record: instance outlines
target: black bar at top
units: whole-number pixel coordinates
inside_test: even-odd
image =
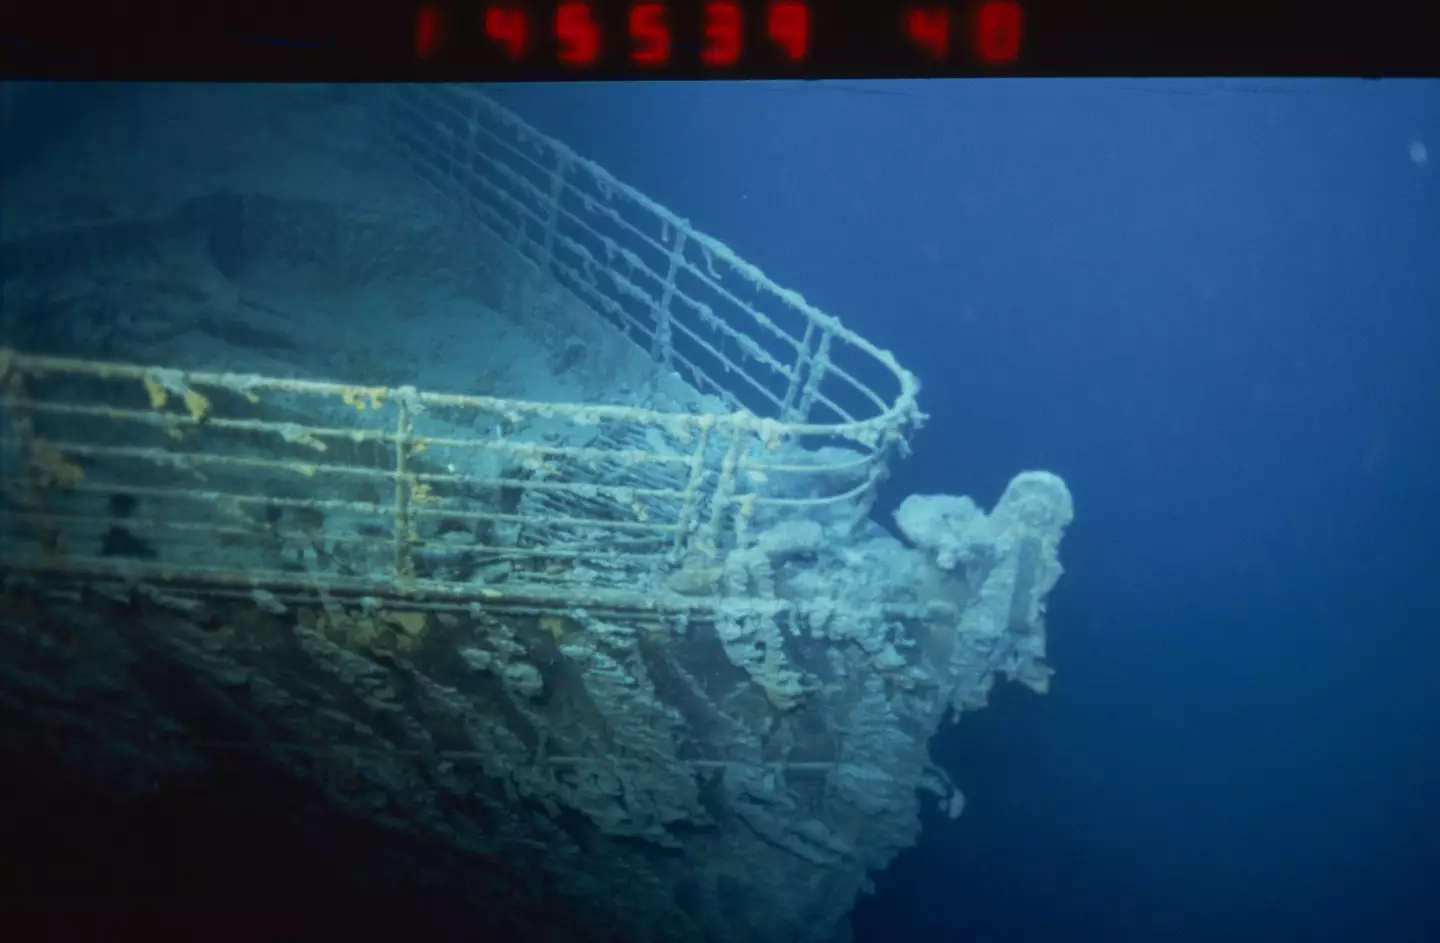
[[[903,0],[810,0],[815,28],[813,55],[803,64],[786,63],[755,36],[748,37],[751,53],[734,69],[711,69],[698,62],[698,13],[702,0],[672,0],[668,5],[675,33],[674,58],[667,68],[642,68],[617,55],[630,0],[594,0],[597,18],[606,29],[611,54],[592,68],[573,69],[553,63],[554,46],[542,40],[528,64],[511,64],[483,41],[479,26],[485,0],[353,0],[232,0],[11,0],[0,17],[0,68],[6,78],[321,81],[479,81],[746,78],[821,78],[1022,75],[1037,76],[1240,75],[1440,76],[1440,0],[1341,2],[1255,2],[1020,0],[1024,21],[1021,58],[1015,63],[989,67],[975,60],[962,28],[974,1],[952,2],[955,51],[947,63],[929,63],[903,40],[898,24]],[[416,16],[424,4],[437,10],[448,40],[428,62],[416,58]],[[521,0],[541,22],[550,22],[556,0]],[[741,0],[753,24],[769,0]]]

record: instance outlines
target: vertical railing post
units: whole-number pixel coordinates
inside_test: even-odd
[[[465,143],[466,151],[466,158],[462,165],[470,177],[462,183],[466,198],[465,207],[470,213],[477,213],[477,197],[472,187],[481,177],[479,146],[481,102],[476,98],[472,103],[472,109],[469,117],[468,138]],[[517,215],[514,235],[518,238],[520,228],[523,224],[523,216]]]
[[[806,380],[795,414],[795,420],[803,423],[809,421],[809,415],[829,366],[829,354],[833,335],[829,329],[824,329],[817,349],[811,360],[810,372]]]
[[[26,405],[27,395],[21,366],[16,362],[20,356],[8,348],[0,348],[0,380],[8,400],[15,446],[20,468],[24,469],[24,494],[28,521],[34,529],[42,555],[48,558],[59,555],[63,550],[60,530],[49,513],[44,498],[45,488],[41,480],[40,460],[37,454],[32,413]]]
[[[676,291],[676,279],[684,258],[683,254],[688,232],[687,228],[676,226],[675,231],[674,242],[669,255],[669,265],[661,297],[655,309],[656,327],[652,345],[651,356],[665,370],[670,370],[673,339],[670,307]],[[667,220],[663,225],[670,226]]]
[[[802,378],[805,374],[805,370],[811,359],[810,344],[815,328],[815,321],[807,320],[805,332],[801,341],[793,369],[781,407],[781,417],[787,421],[793,421],[797,418],[794,409],[796,397],[801,387]]]
[[[751,437],[751,426],[743,414],[735,413],[725,420],[733,437],[722,461],[712,494],[710,515],[698,544],[700,549],[713,559],[718,559],[721,545],[720,536],[725,524],[726,516],[732,504],[738,475]]]
[[[689,475],[685,488],[680,512],[677,519],[677,527],[669,561],[674,565],[680,562],[690,538],[699,497],[699,488],[705,474],[706,460],[712,423],[702,420],[694,452],[692,453]]]
[[[562,154],[559,159],[551,184],[549,196],[548,218],[546,223],[539,267],[542,272],[548,274],[553,261],[556,232],[561,209],[560,204],[566,184],[565,178],[570,166],[569,158]]]
[[[413,435],[413,418],[411,408],[411,398],[414,392],[413,388],[407,387],[398,391],[396,398],[399,410],[396,429],[394,544],[394,567],[397,579],[405,581],[413,577],[413,561],[410,553],[411,539],[410,512],[412,485],[408,459]]]

